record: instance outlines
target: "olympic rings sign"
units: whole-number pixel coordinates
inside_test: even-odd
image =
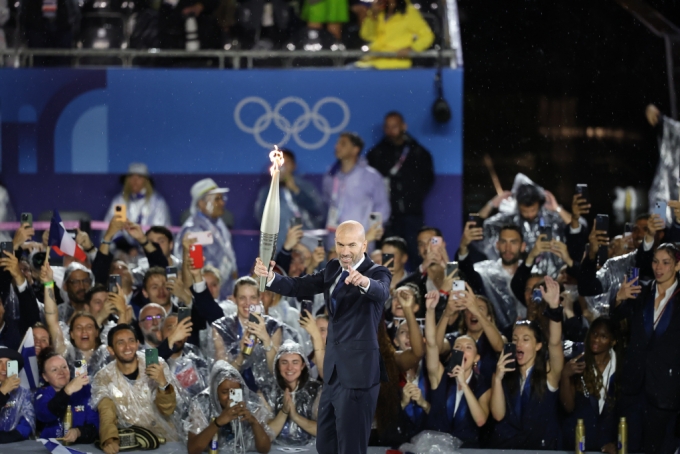
[[[267,101],[259,97],[252,96],[245,98],[238,103],[234,111],[234,120],[238,128],[245,133],[252,134],[258,144],[266,148],[270,148],[276,144],[267,142],[262,138],[261,134],[270,127],[273,122],[276,127],[283,132],[283,137],[276,145],[283,146],[292,138],[302,148],[312,150],[320,148],[327,143],[331,135],[343,131],[350,122],[350,109],[344,101],[335,97],[326,97],[321,99],[310,109],[309,105],[301,98],[290,96],[279,101],[272,109]],[[328,120],[318,112],[325,104],[335,104],[340,107],[343,113],[342,121],[337,126],[331,126]],[[265,112],[250,126],[244,124],[241,118],[241,111],[247,104],[255,104],[261,106]],[[311,124],[322,133],[322,137],[317,141],[312,143],[306,142],[300,137],[300,133]],[[302,107],[303,113],[292,122],[281,114],[281,110],[290,103]]]

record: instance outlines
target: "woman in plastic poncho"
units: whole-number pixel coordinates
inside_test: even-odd
[[[20,382],[18,375],[7,376],[7,362],[12,361],[18,361],[18,373],[23,367],[23,359],[19,353],[0,345],[0,444],[16,442],[28,439],[35,429],[35,416],[31,392],[24,388],[19,386]]]
[[[281,346],[276,356],[274,369],[277,386],[273,387],[267,396],[267,401],[276,416],[267,423],[276,436],[275,443],[281,445],[292,445],[299,446],[308,443],[317,433],[317,416],[321,384],[309,377],[309,363],[300,345],[287,339]]]
[[[210,386],[196,397],[191,404],[188,417],[185,421],[185,429],[188,434],[188,450],[190,454],[203,453],[209,446],[214,436],[218,433],[218,448],[220,453],[241,453],[255,449],[262,454],[270,451],[271,439],[266,422],[270,415],[256,394],[251,393],[238,371],[226,361],[220,360],[214,364],[210,377]],[[242,394],[242,402],[236,403],[232,397],[232,390],[240,390]]]

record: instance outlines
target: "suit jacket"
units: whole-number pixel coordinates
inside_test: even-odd
[[[658,408],[680,411],[680,337],[680,289],[676,289],[676,293],[668,302],[655,331],[653,327],[654,309],[654,300],[657,282],[653,281],[643,287],[637,298],[624,301],[611,310],[611,318],[615,321],[627,320],[630,333],[627,347],[624,357],[620,384],[622,393],[629,396],[644,393],[651,404]]]
[[[377,337],[377,333],[384,305],[390,294],[389,289],[391,274],[385,267],[374,264],[366,254],[358,271],[369,279],[370,285],[366,294],[354,285],[346,285],[339,290],[336,298],[337,304],[334,311],[330,299],[330,289],[342,271],[338,259],[331,260],[325,269],[310,275],[294,278],[277,275],[268,289],[285,296],[295,297],[301,295],[324,294],[329,317],[329,322],[324,363],[324,380],[327,384],[335,369],[341,385],[346,388],[368,388],[379,383],[381,377],[380,368],[380,356]]]

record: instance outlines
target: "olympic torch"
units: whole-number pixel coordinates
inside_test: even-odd
[[[284,164],[283,153],[276,148],[268,155],[272,163],[270,170],[272,178],[270,189],[265,204],[261,225],[260,248],[260,258],[269,270],[271,260],[273,259],[276,248],[280,224],[280,210],[279,187],[280,167]],[[260,277],[259,288],[261,292],[265,290],[267,277]]]

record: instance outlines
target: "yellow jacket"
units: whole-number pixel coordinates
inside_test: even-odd
[[[434,40],[434,35],[426,21],[422,17],[418,10],[408,3],[405,14],[397,13],[385,20],[385,13],[381,12],[376,17],[370,14],[363,21],[360,31],[361,38],[370,43],[370,50],[378,52],[395,52],[405,48],[409,48],[417,52],[423,51],[429,48]],[[378,69],[401,69],[410,68],[412,64],[411,59],[383,58],[366,58],[356,64],[361,67],[374,67]]]

